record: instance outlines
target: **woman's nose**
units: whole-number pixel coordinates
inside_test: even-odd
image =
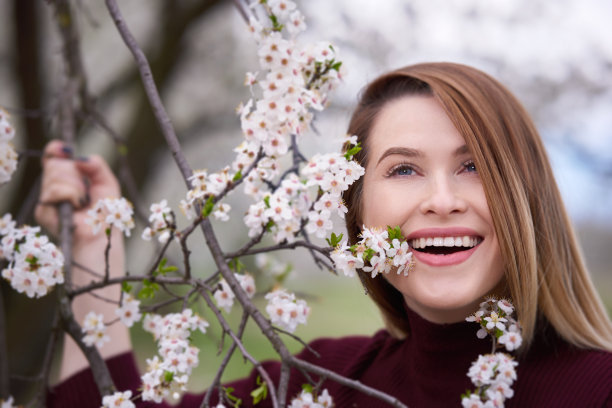
[[[420,209],[423,214],[436,214],[440,216],[447,216],[453,214],[457,214],[465,212],[467,208],[467,203],[463,196],[459,185],[453,182],[452,177],[444,175],[438,175],[431,178],[424,189],[424,194],[420,205]]]

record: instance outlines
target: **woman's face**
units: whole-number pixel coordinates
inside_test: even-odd
[[[423,317],[433,322],[442,323],[460,321],[476,310],[479,302],[501,282],[503,275],[502,259],[492,219],[482,185],[470,153],[461,134],[457,131],[437,100],[428,96],[407,96],[387,103],[377,117],[367,142],[368,158],[364,180],[362,202],[363,223],[369,227],[400,226],[411,247],[416,264],[406,277],[392,272],[384,276],[403,296],[408,306]]]

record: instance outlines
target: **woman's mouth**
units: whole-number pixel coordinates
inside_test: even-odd
[[[414,257],[419,261],[432,266],[448,266],[461,263],[468,259],[476,250],[478,246],[483,242],[483,237],[475,235],[463,235],[461,236],[437,236],[413,238],[409,240],[409,244],[412,248]]]
[[[454,237],[422,237],[409,240],[409,245],[416,251],[439,255],[445,255],[468,250],[476,246],[482,242],[482,238],[478,236],[458,236]]]

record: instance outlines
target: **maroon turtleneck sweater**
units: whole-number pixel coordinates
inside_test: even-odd
[[[384,330],[371,337],[349,337],[338,339],[319,339],[309,345],[319,353],[319,358],[306,349],[299,354],[300,358],[334,371],[392,395],[410,407],[460,407],[460,395],[473,387],[466,374],[472,362],[480,354],[490,352],[490,339],[478,340],[475,334],[478,328],[474,323],[434,324],[423,319],[413,312],[408,311],[412,334],[405,340],[394,339]],[[518,359],[517,380],[513,386],[515,395],[506,401],[506,408],[517,407],[612,407],[612,353],[577,349],[569,345],[549,329],[540,331],[528,353]],[[89,371],[82,371],[51,390],[48,395],[48,407],[61,407],[98,408],[102,402]],[[337,408],[375,408],[388,406],[381,401],[327,380],[324,385],[329,391]],[[128,353],[112,358],[107,362],[118,390],[131,389],[135,395],[139,384],[139,374],[132,355]],[[235,388],[234,394],[243,399],[242,407],[251,407],[250,391],[255,388],[257,373],[228,385]],[[290,397],[299,394],[302,384],[307,382],[301,374],[293,369],[289,390]],[[180,407],[188,408],[200,406],[203,395],[187,394],[181,402]],[[268,361],[264,367],[275,381],[279,378],[280,364]],[[138,401],[137,407],[165,406]],[[271,407],[269,399],[257,404],[257,408]]]

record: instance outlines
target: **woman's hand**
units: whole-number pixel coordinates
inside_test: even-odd
[[[73,158],[69,150],[59,141],[51,141],[45,149],[42,161],[43,171],[40,196],[35,212],[36,221],[53,235],[57,236],[59,232],[59,219],[57,205],[64,201],[70,202],[74,208],[74,237],[76,243],[86,245],[91,239],[104,238],[104,234],[92,235],[90,226],[86,224],[87,212],[98,200],[111,197],[116,198],[120,196],[120,188],[117,180],[106,162],[100,157],[95,155],[84,158]]]
[[[40,196],[35,212],[37,222],[56,237],[59,231],[59,219],[57,205],[62,202],[70,202],[74,208],[73,216],[74,228],[72,277],[71,286],[81,287],[99,279],[89,273],[91,270],[101,276],[104,272],[107,261],[111,278],[123,276],[125,268],[123,238],[121,231],[115,228],[111,232],[111,247],[109,257],[104,256],[109,237],[103,233],[93,234],[91,226],[86,223],[87,211],[94,206],[99,199],[120,197],[120,185],[106,162],[99,156],[91,156],[87,158],[73,158],[71,153],[60,141],[51,141],[46,148],[42,159],[43,171]],[[116,284],[93,291],[97,297],[85,294],[75,297],[72,304],[75,319],[81,324],[89,311],[103,314],[105,323],[114,320],[117,304],[107,302],[101,299],[118,301],[120,297],[120,285]],[[104,359],[131,350],[129,333],[126,327],[118,321],[106,329],[111,341],[99,350]],[[60,374],[61,380],[87,367],[88,363],[72,339],[66,335],[64,353]]]

